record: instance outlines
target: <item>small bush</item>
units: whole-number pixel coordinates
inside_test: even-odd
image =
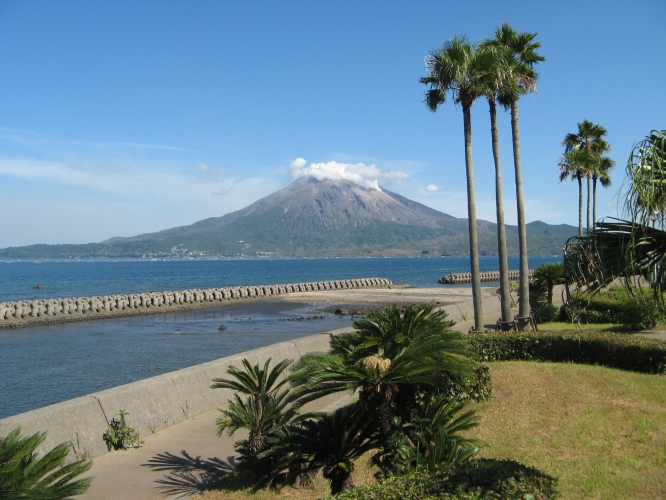
[[[140,447],[145,443],[140,438],[139,433],[133,428],[126,425],[125,416],[130,414],[121,409],[119,412],[119,419],[113,418],[107,431],[104,433],[103,438],[109,450],[127,449],[128,447],[132,447],[136,448]]]
[[[644,329],[653,327],[664,318],[663,310],[648,290],[638,291],[634,297],[624,289],[613,289],[609,291],[593,295],[581,294],[573,295],[565,306],[560,309],[559,319],[563,321],[590,323],[594,324],[605,323],[621,324],[631,329]]]
[[[531,305],[531,311],[535,318],[538,323],[544,323],[552,321],[558,316],[558,308],[551,304],[547,302],[538,302]]]
[[[529,360],[534,361],[569,362],[597,365],[637,372],[660,374],[666,373],[666,342],[629,335],[593,332],[511,332],[507,333],[474,333],[469,335],[470,345],[481,361]]]
[[[400,477],[394,477],[376,484],[360,486],[340,493],[336,498],[343,500],[427,500],[432,499],[453,500],[457,499],[462,500],[490,499],[494,500],[513,499],[534,499],[549,500],[557,497],[557,479],[528,466],[509,460],[478,459],[431,474],[421,473],[413,473]]]
[[[440,390],[451,400],[480,402],[488,400],[492,398],[492,387],[489,369],[487,365],[480,363],[477,369],[475,369],[473,378],[469,379],[457,373],[451,373],[447,374],[447,385]]]

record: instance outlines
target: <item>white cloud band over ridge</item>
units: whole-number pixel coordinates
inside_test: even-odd
[[[293,179],[297,179],[303,177],[311,177],[318,180],[334,180],[332,181],[345,180],[354,183],[366,189],[370,189],[381,191],[379,184],[379,180],[404,179],[409,179],[408,174],[400,171],[391,170],[390,172],[382,172],[375,164],[367,165],[360,163],[353,164],[349,163],[339,163],[335,161],[331,161],[326,163],[311,163],[308,167],[306,160],[302,158],[298,158],[290,163],[290,174]]]

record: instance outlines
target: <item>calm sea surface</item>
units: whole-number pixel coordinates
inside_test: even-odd
[[[322,314],[313,305],[282,302],[252,302],[231,304],[204,310],[31,327],[14,330],[0,330],[0,418],[9,416],[97,391],[267,345],[350,325],[350,318],[325,314],[324,319],[294,320]],[[469,259],[465,257],[440,257],[436,258],[387,258],[268,260],[218,260],[170,261],[88,259],[79,261],[0,261],[0,302],[25,299],[84,296],[244,285],[285,283],[370,277],[385,277],[395,282],[420,287],[440,286],[436,281],[447,273],[469,271]],[[530,256],[530,268],[561,260],[552,256]],[[481,257],[481,270],[497,270],[497,257]],[[513,256],[509,261],[511,269],[518,269],[518,258]],[[223,323],[228,329],[221,332],[216,329]],[[42,289],[32,289],[37,284],[42,284]]]

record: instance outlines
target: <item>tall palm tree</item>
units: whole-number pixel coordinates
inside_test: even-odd
[[[529,314],[530,309],[529,300],[529,268],[527,248],[527,238],[522,179],[522,167],[520,153],[519,122],[518,117],[518,101],[523,94],[537,92],[536,82],[539,74],[534,70],[534,65],[546,59],[536,52],[542,44],[534,41],[538,33],[517,32],[507,23],[502,23],[495,31],[494,44],[509,50],[516,56],[517,63],[512,76],[516,85],[512,84],[502,88],[498,95],[499,102],[505,107],[511,107],[511,121],[517,204],[517,214],[519,234],[520,270],[519,301],[519,317],[526,318]],[[522,330],[525,326],[527,321],[523,320],[519,323]]]
[[[504,88],[505,93],[509,87],[513,86],[516,93],[521,91],[513,77],[516,60],[506,47],[495,46],[491,40],[484,40],[480,46],[481,50],[487,51],[493,55],[493,63],[491,68],[481,80],[482,90],[489,104],[490,114],[492,149],[495,168],[496,208],[498,239],[498,249],[500,284],[500,296],[502,321],[511,321],[511,300],[508,273],[508,259],[504,216],[502,182],[497,119],[497,99],[500,89]]]
[[[480,82],[483,75],[489,70],[492,63],[492,56],[484,51],[480,51],[464,37],[456,37],[445,42],[442,48],[431,51],[427,59],[428,75],[419,81],[426,85],[425,105],[434,113],[446,100],[447,93],[451,93],[455,103],[461,104],[463,113],[468,210],[470,257],[475,323],[475,329],[480,332],[483,328],[483,315],[478,246],[472,148],[471,108],[475,100],[482,94]]]
[[[666,130],[654,130],[634,147],[626,168],[627,188],[619,197],[624,202],[623,213],[626,220],[613,219],[599,222],[594,233],[585,237],[573,238],[567,242],[564,261],[568,283],[583,287],[596,283],[599,289],[619,277],[627,278],[657,270],[653,287],[655,299],[664,306],[664,297],[662,292],[666,287],[666,235],[663,222],[666,209]],[[629,288],[634,286],[633,280],[625,278],[625,285]],[[655,216],[659,219],[661,228],[649,227],[655,223]]]
[[[597,220],[597,181],[605,188],[610,187],[612,183],[609,171],[613,169],[616,163],[615,161],[606,156],[602,156],[599,160],[598,164],[596,165],[592,175],[593,183],[593,223],[596,224]]]
[[[569,178],[573,180],[577,181],[579,190],[579,215],[578,236],[583,237],[583,198],[582,180],[587,178],[590,171],[593,160],[589,154],[583,150],[572,150],[565,153],[558,161],[560,183]]]
[[[578,133],[571,133],[567,134],[561,145],[565,146],[565,152],[569,152],[575,150],[584,150],[592,157],[588,163],[589,167],[586,174],[587,188],[588,193],[587,200],[587,231],[588,235],[593,229],[593,226],[596,221],[596,183],[603,168],[607,173],[614,165],[614,161],[602,155],[610,150],[610,145],[604,138],[608,131],[602,126],[591,122],[586,119],[577,124],[578,128]],[[591,204],[593,207],[592,222],[590,224],[591,208]],[[591,197],[591,183],[594,184],[594,192]]]

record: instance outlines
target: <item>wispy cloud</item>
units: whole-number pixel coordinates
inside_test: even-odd
[[[86,148],[106,150],[123,150],[121,149],[152,151],[166,151],[175,152],[198,153],[198,151],[186,148],[170,145],[147,143],[139,143],[123,141],[92,141],[60,138],[50,135],[27,130],[15,130],[0,127],[0,141],[38,150],[49,149],[47,150],[60,149],[65,149],[73,147],[78,148]]]

